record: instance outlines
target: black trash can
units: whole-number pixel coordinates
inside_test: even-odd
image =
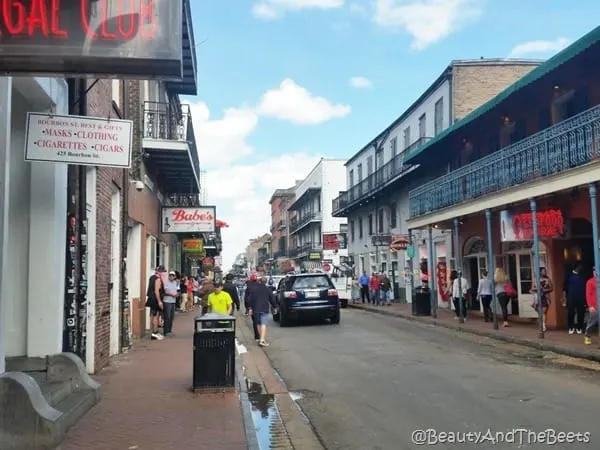
[[[235,388],[235,356],[236,351],[235,336],[236,319],[232,316],[211,313],[195,318],[195,328],[193,340],[193,391],[210,391]]]
[[[418,316],[431,316],[431,308],[430,291],[428,287],[423,286],[419,286],[414,290],[415,295],[413,297],[412,314]]]

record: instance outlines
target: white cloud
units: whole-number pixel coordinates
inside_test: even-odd
[[[516,45],[512,50],[509,57],[520,57],[532,54],[542,54],[555,53],[560,51],[572,43],[571,39],[560,37],[553,41],[543,40],[532,41]]]
[[[371,81],[365,77],[361,76],[355,76],[357,77],[352,77],[349,81],[350,86],[351,86],[358,89],[372,89],[373,85]]]
[[[255,111],[249,107],[229,108],[225,110],[222,118],[210,121],[210,113],[206,103],[190,103],[190,106],[201,166],[205,168],[223,167],[252,154],[253,150],[246,140],[255,130],[258,124],[258,117]]]
[[[378,25],[393,29],[400,29],[411,35],[413,40],[410,47],[416,50],[422,50],[430,45],[440,41],[454,32],[467,22],[475,20],[481,15],[483,8],[483,0],[412,0],[408,1],[392,0],[376,0],[376,6],[374,20]]]
[[[286,121],[299,125],[313,125],[322,123],[335,118],[340,118],[348,115],[351,111],[351,106],[340,104],[334,104],[322,97],[312,95],[308,90],[300,86],[290,79],[285,79],[278,88],[267,91],[263,96],[256,109],[260,115]]]
[[[367,9],[362,5],[358,3],[354,2],[349,5],[349,11],[353,13],[359,15],[366,15],[367,13]]]
[[[296,152],[286,154],[251,164],[243,164],[212,170],[207,173],[208,199],[209,203],[216,205],[218,218],[228,223],[230,227],[222,230],[223,246],[223,264],[225,269],[229,270],[238,253],[243,252],[248,244],[249,239],[262,235],[269,232],[271,218],[269,200],[275,189],[293,187],[294,180],[304,178],[319,160],[321,156],[304,152]]]
[[[264,19],[274,19],[281,16],[286,11],[292,11],[292,12],[309,9],[319,9],[323,10],[339,8],[344,5],[344,0],[264,0],[253,5],[253,12],[255,16]]]

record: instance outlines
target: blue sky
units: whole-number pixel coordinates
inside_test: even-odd
[[[259,0],[255,1],[223,0],[206,2],[193,0],[192,5],[199,71],[199,96],[186,99],[192,106],[201,164],[207,172],[206,188],[209,201],[216,205],[218,217],[231,225],[224,232],[224,265],[229,267],[236,255],[243,251],[249,239],[269,231],[270,215],[268,201],[273,189],[292,186],[295,179],[303,179],[321,156],[349,158],[398,116],[432,83],[452,59],[514,56],[546,59],[596,26],[600,3],[590,0],[578,0],[576,9],[571,2],[556,0],[364,0]]]

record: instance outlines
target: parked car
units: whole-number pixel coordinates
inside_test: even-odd
[[[303,318],[328,319],[334,324],[340,324],[340,301],[337,290],[329,275],[324,273],[291,274],[282,279],[278,286],[276,295],[278,306],[277,314],[273,315],[274,320],[279,322],[280,326],[284,327],[289,325],[291,321]]]

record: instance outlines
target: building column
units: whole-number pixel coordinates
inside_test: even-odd
[[[536,201],[533,197],[530,201],[530,206],[532,218],[533,245],[534,265],[535,272],[533,277],[536,287],[536,302],[538,306],[538,320],[539,322],[538,337],[544,339],[544,320],[543,309],[541,299],[540,267],[539,240],[539,236],[537,220],[537,205]]]
[[[454,238],[455,256],[456,268],[458,275],[458,283],[459,305],[459,323],[464,323],[465,318],[463,313],[464,307],[464,302],[462,288],[462,262],[460,244],[460,236],[459,219],[455,217],[453,221],[454,225]]]
[[[434,252],[433,231],[433,227],[429,224],[428,231],[428,253],[429,265],[428,263],[430,293],[431,313],[434,318],[437,318],[437,294],[435,286],[434,273],[435,269],[434,260]]]
[[[589,186],[590,199],[591,205],[591,213],[593,237],[594,259],[595,273],[597,305],[600,297],[600,277],[596,276],[596,275],[600,269],[600,250],[599,248],[600,242],[598,226],[598,218],[597,195],[597,186],[592,182]],[[599,328],[599,334],[600,336],[600,326]]]
[[[4,292],[4,269],[7,260],[8,222],[10,167],[10,159],[9,154],[11,130],[12,77],[0,77],[0,373],[5,372],[5,341],[6,337],[4,324],[6,319],[5,316],[6,312],[4,302],[5,297]]]
[[[490,209],[486,209],[485,213],[486,219],[487,244],[488,254],[488,276],[491,282],[492,296],[493,329],[498,330],[499,328],[497,313],[497,301],[495,289],[495,282],[494,278],[495,268],[495,262],[493,249],[492,232],[492,225],[491,221],[492,217],[492,212]]]

